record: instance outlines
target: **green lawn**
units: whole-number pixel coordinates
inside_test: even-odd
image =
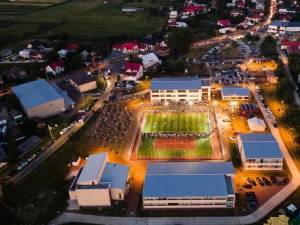
[[[13,22],[23,24],[34,24],[38,26],[43,23],[56,23],[55,27],[51,31],[52,34],[59,33],[69,33],[71,38],[83,40],[96,40],[100,38],[125,35],[129,35],[135,37],[157,30],[165,24],[165,18],[158,16],[150,16],[148,8],[159,8],[160,4],[156,3],[150,4],[134,2],[135,7],[136,6],[145,8],[144,12],[141,12],[130,15],[123,14],[121,11],[122,7],[129,4],[121,1],[115,3],[103,4],[103,1],[93,0],[71,0],[60,4],[34,11],[25,15],[19,15],[10,20]],[[21,33],[26,32],[26,29],[22,29],[22,27],[12,27],[12,29],[5,30],[6,34],[11,33]],[[39,32],[37,28],[35,32]]]
[[[209,126],[208,117],[207,113],[202,113],[180,112],[178,113],[156,113],[148,114],[146,118],[146,122],[143,131],[147,133],[148,132],[209,132]]]
[[[210,138],[201,138],[197,139],[197,149],[193,150],[186,150],[184,151],[172,149],[162,149],[158,150],[154,148],[154,144],[155,138],[142,138],[142,140],[139,147],[138,154],[138,159],[144,159],[161,160],[182,159],[210,159],[212,156],[212,149],[210,141]]]

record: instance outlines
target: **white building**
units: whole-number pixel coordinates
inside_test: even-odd
[[[211,93],[211,89],[209,80],[205,79],[193,78],[156,78],[152,80],[150,91],[151,102],[199,102],[203,101],[210,100]]]
[[[273,33],[278,33],[282,34],[287,33],[299,32],[300,30],[300,22],[296,21],[295,22],[291,22],[276,20],[278,21],[272,21],[272,22],[268,27],[268,32]]]
[[[127,166],[112,163],[108,163],[107,160],[108,157],[106,153],[102,153],[100,154],[90,155],[84,167],[80,170],[78,174],[73,181],[70,187],[69,192],[70,199],[74,201],[81,207],[109,207],[112,205],[112,201],[120,201],[124,200],[128,189],[128,179],[129,167]]]
[[[197,208],[234,208],[235,204],[235,194],[233,184],[234,169],[231,162],[166,162],[162,163],[148,163],[148,167],[143,189],[143,209],[166,209]]]
[[[278,144],[274,137],[269,133],[249,133],[245,134],[240,134],[238,138],[238,142],[237,142],[243,165],[245,170],[282,170],[283,162],[283,156],[280,149]]]
[[[149,69],[154,66],[159,65],[161,64],[161,60],[159,60],[159,59],[155,54],[151,52],[152,53],[145,54],[147,55],[142,55],[141,57],[144,69],[146,70]]]
[[[22,58],[23,59],[30,59],[31,55],[31,50],[29,49],[24,49],[20,51],[19,50],[18,56]]]
[[[227,101],[232,101],[241,100],[239,101],[249,100],[250,98],[250,93],[248,88],[236,87],[223,87],[221,91],[222,99],[222,100]]]
[[[66,107],[64,97],[44,79],[39,79],[41,80],[37,80],[19,85],[12,87],[12,90],[19,100],[24,111],[29,118],[37,117],[40,118],[44,118],[56,115],[61,113],[65,111]]]
[[[247,121],[250,131],[255,132],[260,132],[265,131],[266,127],[266,125],[264,121],[263,120],[256,117],[254,117],[252,118],[247,120]]]
[[[77,72],[74,72],[70,75],[69,80],[70,84],[79,92],[82,93],[90,91],[97,89],[97,83],[95,78],[91,76],[90,76],[85,72],[79,71],[75,71]]]

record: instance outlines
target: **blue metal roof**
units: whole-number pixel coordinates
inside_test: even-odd
[[[27,109],[46,103],[53,100],[62,99],[62,97],[47,81],[43,79],[38,79],[40,80],[37,80],[26,83],[12,87],[12,89],[13,93],[17,96],[23,107]]]
[[[292,22],[288,22],[286,26],[289,27],[300,27],[300,22],[296,21]]]
[[[236,87],[226,87],[222,88],[222,95],[225,96],[249,96],[249,90],[248,88]]]
[[[235,172],[232,162],[153,162],[148,163],[147,174],[148,175],[199,175],[203,174],[210,175],[215,175],[222,174],[220,175],[229,174],[234,174]]]
[[[101,182],[106,182],[110,183],[112,189],[113,188],[123,189],[125,188],[128,177],[129,171],[129,167],[124,165],[117,164],[111,163],[107,163],[106,165],[100,181]]]
[[[206,81],[208,80],[204,80],[197,78],[154,78],[153,80],[152,78],[151,89],[152,90],[197,90],[201,89],[202,86],[209,86],[209,82]]]
[[[146,175],[144,184],[143,193],[143,197],[176,197],[199,196],[227,196],[228,192],[227,187],[227,183],[225,175]]]
[[[243,146],[244,152],[246,158],[281,158],[283,157],[281,151],[277,142],[273,136],[269,133],[258,133],[254,134],[250,133],[251,134],[240,134],[240,138]]]
[[[276,20],[272,21],[270,25],[280,27],[286,26],[286,25],[288,22],[280,20]]]

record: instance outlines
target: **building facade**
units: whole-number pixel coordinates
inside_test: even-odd
[[[80,170],[78,174],[73,181],[70,187],[69,192],[70,200],[75,201],[79,207],[109,207],[112,205],[112,201],[123,201],[125,197],[128,190],[128,179],[129,167],[127,166],[111,163],[107,163],[107,156],[106,152],[101,154],[91,155],[88,159],[86,165],[82,168]]]
[[[222,100],[227,101],[245,101],[250,99],[250,93],[248,89],[249,88],[233,87],[223,87],[221,91]]]
[[[209,101],[211,94],[211,89],[209,80],[196,78],[156,78],[152,80],[151,91],[151,102],[155,103],[156,102],[196,102]]]
[[[164,163],[149,163],[143,189],[143,209],[171,209],[194,208],[234,208],[235,204],[235,194],[233,184],[234,169],[231,162],[226,163],[186,162],[168,162]]]
[[[283,156],[280,149],[278,144],[274,137],[269,133],[249,133],[247,134],[240,134],[238,138],[238,142],[237,143],[241,157],[242,163],[245,170],[282,170],[283,164]]]

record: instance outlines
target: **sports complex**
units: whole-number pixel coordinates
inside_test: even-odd
[[[192,160],[211,159],[213,154],[210,135],[211,135],[209,116],[208,112],[194,112],[184,111],[178,112],[174,111],[170,112],[159,111],[157,112],[145,112],[144,119],[142,125],[142,132],[137,154],[137,159],[144,160]]]

